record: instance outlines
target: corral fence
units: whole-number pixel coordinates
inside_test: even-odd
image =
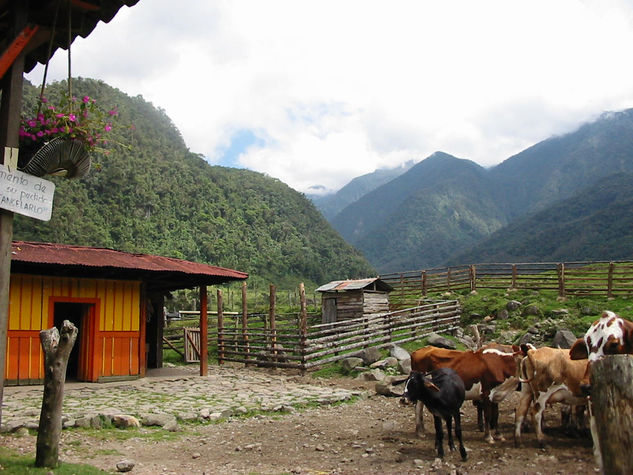
[[[380,314],[370,315],[343,321],[308,325],[306,320],[300,317],[297,326],[254,328],[235,330],[218,326],[218,362],[229,361],[266,366],[305,370],[334,362],[361,352],[364,348],[373,347],[383,348],[396,344],[420,339],[434,332],[450,332],[456,330],[460,323],[461,307],[457,300],[432,302],[406,309]]]
[[[379,277],[394,289],[390,294],[390,308],[400,308],[409,306],[426,297],[427,293],[484,289],[521,289],[555,291],[561,298],[570,295],[604,295],[611,297],[633,294],[633,261],[593,261],[589,262],[545,263],[493,263],[439,268],[384,274]]]

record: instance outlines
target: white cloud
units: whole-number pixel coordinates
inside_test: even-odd
[[[490,166],[553,134],[565,132],[607,110],[625,109],[633,104],[633,64],[628,59],[633,37],[633,9],[627,1],[560,0],[510,1],[505,0],[425,2],[415,1],[247,1],[215,2],[187,0],[186,7],[174,12],[172,1],[151,0],[121,11],[110,24],[100,26],[85,40],[78,40],[73,47],[73,74],[101,79],[131,95],[141,95],[166,111],[182,133],[189,148],[217,164],[236,131],[250,130],[260,139],[238,158],[243,166],[269,174],[304,192],[316,184],[335,190],[354,177],[384,166],[394,166],[411,159],[420,160],[438,150]],[[57,54],[49,77],[62,78],[66,75],[65,54]],[[41,69],[29,76],[33,82],[41,81]]]

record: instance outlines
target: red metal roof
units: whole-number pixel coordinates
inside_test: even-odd
[[[138,279],[147,282],[149,288],[161,290],[173,290],[201,285],[210,285],[248,278],[248,274],[240,271],[168,257],[144,254],[128,253],[111,249],[49,243],[14,241],[12,245],[12,272],[18,272],[73,276],[80,277]]]

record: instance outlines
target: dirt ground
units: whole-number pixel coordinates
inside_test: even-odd
[[[126,459],[135,462],[132,474],[416,474],[424,473],[457,474],[584,474],[598,472],[593,460],[590,436],[575,438],[567,437],[558,429],[560,418],[557,408],[546,412],[548,448],[539,449],[532,431],[525,433],[523,447],[515,448],[512,435],[514,411],[518,393],[500,404],[500,427],[505,439],[490,445],[483,441],[483,435],[476,429],[476,411],[468,400],[462,408],[464,441],[469,457],[464,463],[457,452],[448,452],[443,460],[436,459],[432,419],[426,413],[425,420],[428,435],[426,439],[418,439],[414,433],[414,410],[412,406],[401,406],[398,399],[375,395],[372,390],[370,397],[353,403],[307,410],[283,415],[262,416],[206,425],[182,425],[183,430],[167,440],[157,442],[146,434],[157,429],[142,428],[139,435],[125,440],[102,440],[98,432],[63,430],[60,452],[62,461],[86,463],[114,472],[118,463]],[[21,437],[1,435],[0,443],[26,454],[34,454],[35,436],[27,435]],[[373,389],[373,384],[349,379],[338,379],[328,383],[350,389]]]

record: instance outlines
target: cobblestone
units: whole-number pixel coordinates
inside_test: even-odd
[[[309,405],[324,405],[347,400],[364,393],[323,385],[306,383],[299,378],[245,367],[234,368],[213,366],[209,368],[209,376],[202,377],[197,374],[198,368],[192,366],[172,370],[170,375],[162,377],[160,371],[151,376],[132,381],[105,383],[69,383],[65,385],[63,412],[64,428],[90,425],[95,427],[117,415],[130,415],[142,419],[150,414],[162,414],[175,417],[179,422],[196,420],[203,422],[213,419],[212,415],[243,414],[250,411],[255,412],[277,411]],[[44,386],[9,387],[4,388],[1,431],[14,431],[22,427],[37,427]]]

